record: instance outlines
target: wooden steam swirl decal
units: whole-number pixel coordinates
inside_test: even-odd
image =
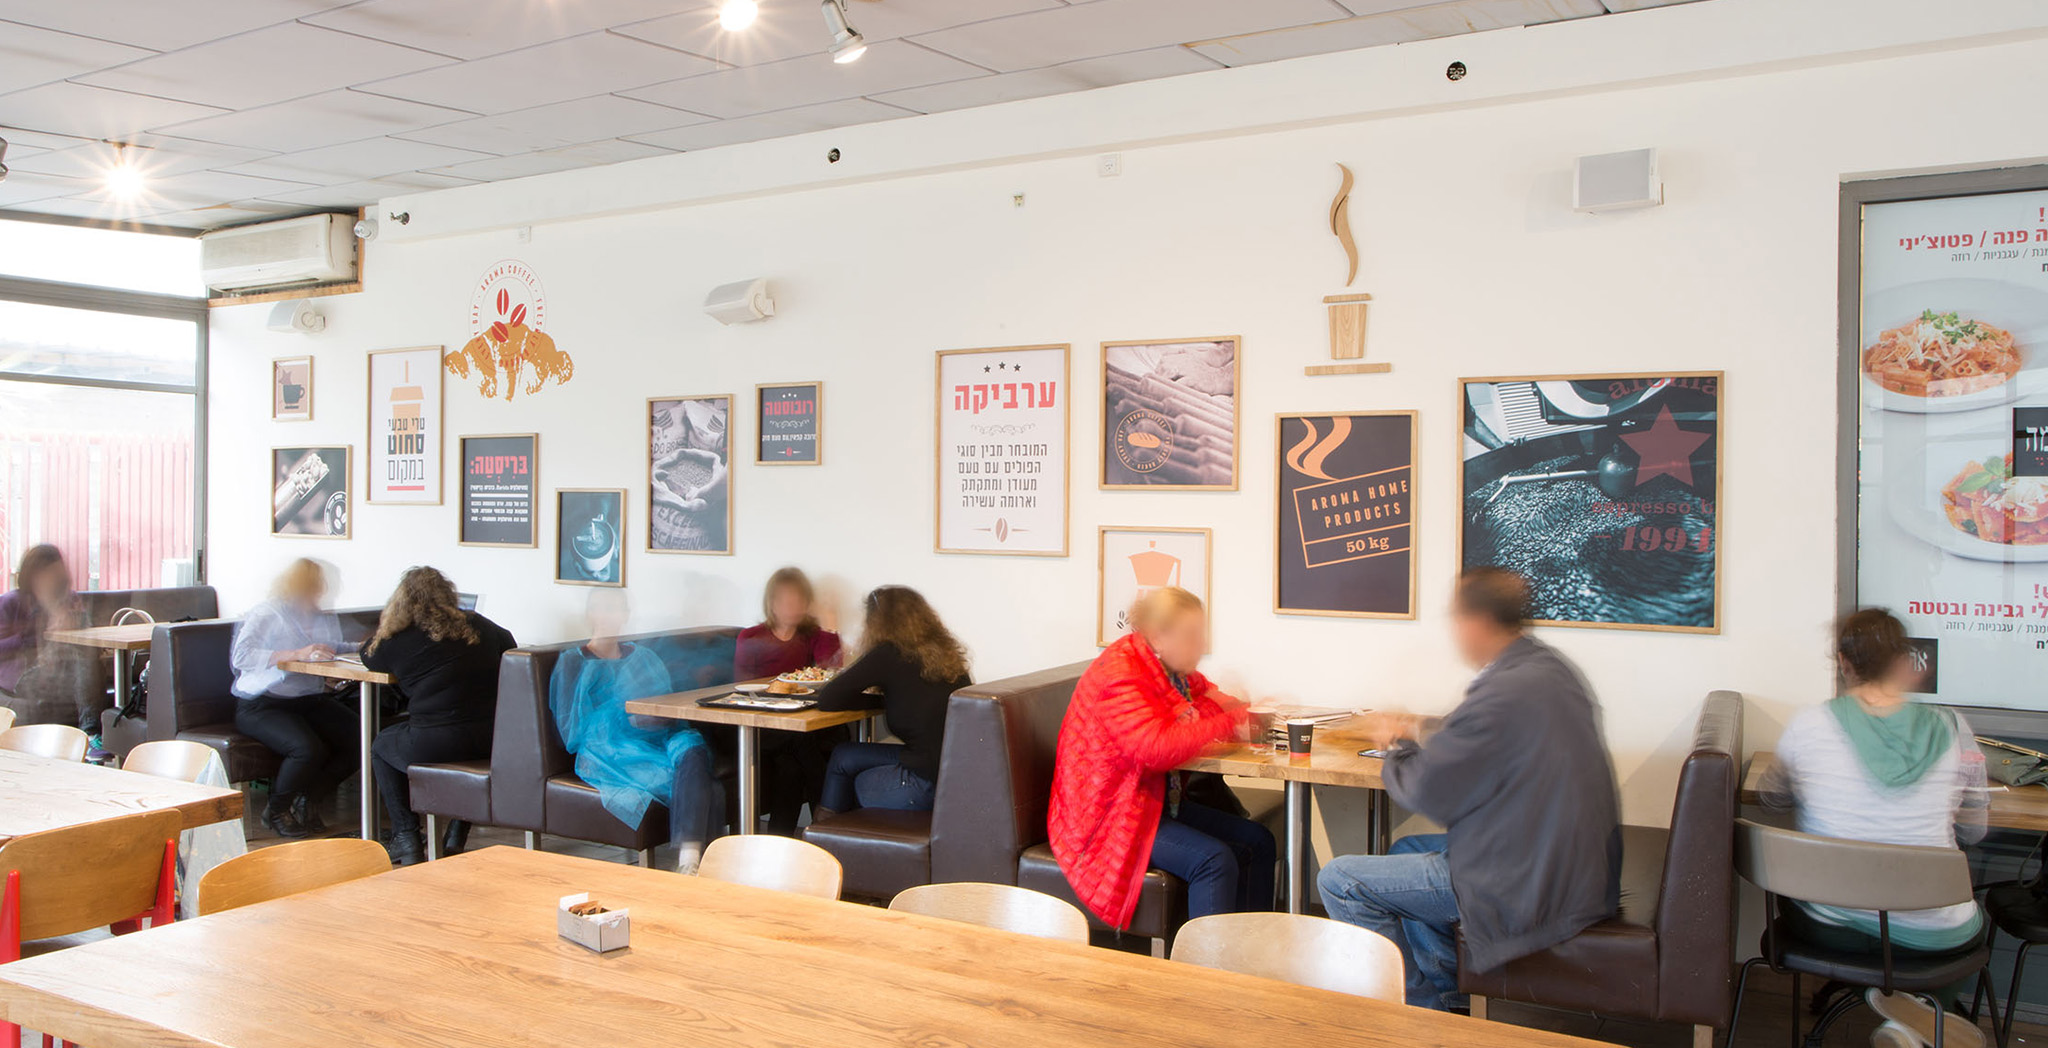
[[[1331,231],[1337,237],[1347,256],[1348,266],[1345,286],[1349,287],[1355,279],[1358,267],[1358,252],[1351,230],[1348,212],[1349,195],[1354,185],[1354,176],[1346,165],[1339,163],[1338,167],[1342,175],[1341,185],[1331,205],[1329,219]]]

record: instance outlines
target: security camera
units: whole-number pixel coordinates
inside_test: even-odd
[[[379,228],[378,221],[373,218],[367,217],[358,220],[353,227],[354,236],[365,241],[375,240]]]

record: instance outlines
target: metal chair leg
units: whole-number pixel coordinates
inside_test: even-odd
[[[2021,941],[2016,956],[2001,1029],[1994,1029],[2000,1048],[2005,1048],[2012,1029],[2020,984],[2028,952],[2033,944],[2028,941]],[[1994,1017],[1997,1014],[1995,1000],[1993,1006]]]
[[[425,815],[425,849],[427,861],[435,861],[441,857],[440,853],[441,835],[438,816],[430,813]]]
[[[1748,959],[1742,964],[1737,976],[1736,993],[1727,1036],[1727,1042],[1731,1047],[1737,1043],[1736,1036],[1748,977],[1755,966],[1764,962],[1763,957]]]
[[[1807,1035],[1804,1043],[1809,1046],[1818,1046],[1824,1043],[1825,1034],[1837,1020],[1863,1003],[1864,995],[1855,987],[1845,987],[1845,992],[1831,1000],[1814,1027]]]
[[[538,839],[539,835],[534,831],[529,830],[524,832],[524,845],[525,850],[536,850],[539,846]]]
[[[1801,978],[1799,973],[1795,971],[1792,975],[1792,984],[1791,997],[1792,1005],[1791,1042],[1792,1048],[1803,1048],[1800,1030],[1800,1022]]]
[[[1930,994],[1922,994],[1917,996],[1932,1008],[1935,1018],[1935,1028],[1932,1048],[1943,1048],[1947,1014],[1946,1010],[1939,999]]]

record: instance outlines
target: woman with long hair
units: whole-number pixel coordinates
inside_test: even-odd
[[[476,612],[461,609],[454,583],[433,567],[414,567],[404,574],[380,616],[377,629],[362,649],[366,668],[390,674],[409,702],[409,719],[381,730],[372,744],[372,770],[393,828],[388,847],[395,865],[409,866],[425,859],[419,821],[410,804],[408,769],[414,764],[474,760],[490,755],[501,656],[518,643],[507,630]],[[445,841],[449,853],[460,851],[467,835],[468,824],[458,821],[449,825]]]
[[[835,668],[841,664],[843,646],[839,635],[821,622],[815,590],[806,574],[797,567],[783,567],[770,574],[763,591],[763,622],[740,631],[735,647],[734,680],[745,681],[781,675],[810,667]],[[851,739],[850,732],[844,726],[815,732],[767,732],[760,746],[762,796],[770,832],[793,836],[805,804],[820,805],[826,764],[832,748]]]
[[[932,809],[948,705],[952,693],[971,684],[966,649],[946,628],[928,602],[915,590],[901,586],[883,586],[867,594],[861,642],[863,654],[817,693],[819,710],[858,710],[872,707],[874,699],[864,693],[871,688],[879,690],[890,729],[902,740],[901,744],[846,742],[835,748],[827,767],[818,818],[857,807],[923,811]]]
[[[1080,899],[1104,922],[1119,929],[1131,923],[1147,868],[1156,867],[1187,880],[1189,917],[1272,908],[1277,850],[1272,834],[1256,822],[1209,808],[1183,796],[1179,766],[1215,742],[1237,737],[1247,725],[1246,703],[1219,690],[1196,669],[1207,645],[1207,619],[1201,600],[1183,589],[1167,587],[1149,591],[1131,609],[1132,632],[1111,644],[1080,677],[1060,730],[1048,819],[1051,848]]]
[[[0,595],[0,704],[13,710],[20,725],[74,721],[91,736],[99,735],[98,705],[89,694],[89,661],[64,645],[42,643],[49,630],[84,626],[80,602],[73,591],[71,575],[60,551],[53,545],[41,544],[30,547],[22,556],[15,578],[16,588]]]
[[[358,769],[359,717],[334,691],[333,682],[321,677],[284,671],[279,665],[293,661],[328,661],[359,646],[343,642],[339,619],[322,605],[328,589],[325,566],[307,557],[294,560],[277,579],[269,599],[255,606],[235,628],[231,652],[236,729],[281,755],[282,763],[260,821],[279,836],[297,838],[324,831],[325,825],[316,812],[331,792]]]

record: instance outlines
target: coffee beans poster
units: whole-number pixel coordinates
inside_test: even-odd
[[[442,500],[443,388],[440,346],[372,352],[368,356],[368,416],[366,492],[368,502],[383,504],[439,505]]]
[[[1103,344],[1103,426],[1101,487],[1110,490],[1236,490],[1239,434],[1237,407],[1241,377],[1240,341],[1236,336],[1174,341],[1111,342]]]
[[[732,553],[731,438],[732,394],[651,399],[648,403],[649,451],[649,513],[648,550],[661,553],[728,554]]]
[[[471,435],[460,438],[461,487],[460,545],[533,547],[537,545],[537,500],[536,496],[537,434]]]
[[[1275,579],[1275,611],[1282,614],[1372,618],[1416,618],[1415,485],[1416,413],[1411,411],[1278,416],[1278,540]]]
[[[935,551],[1060,557],[1068,554],[1070,378],[1070,347],[1065,344],[1008,348],[943,351],[936,356]]]

